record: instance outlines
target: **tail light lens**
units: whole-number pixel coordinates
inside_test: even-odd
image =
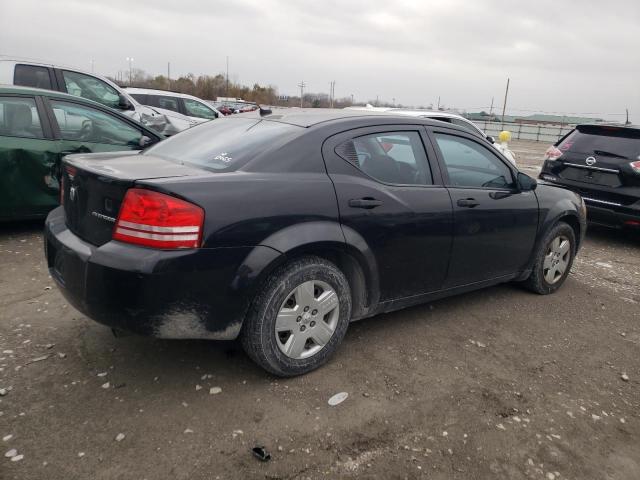
[[[556,160],[562,156],[563,152],[555,146],[551,146],[546,150],[545,155],[545,160],[552,160],[552,161]]]
[[[59,196],[60,194],[59,199],[60,205],[64,205],[64,196],[65,184],[64,175],[61,175],[60,178],[60,182],[59,187],[60,189]]]
[[[145,189],[133,188],[128,190],[123,201],[114,229],[113,240],[155,248],[166,249],[195,248],[200,247],[204,220],[204,212],[202,208],[186,201],[168,195]]]
[[[635,173],[640,174],[640,161],[634,161],[636,162],[631,162],[630,165],[632,169]]]

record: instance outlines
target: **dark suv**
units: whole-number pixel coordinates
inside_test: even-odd
[[[587,205],[589,218],[591,222],[617,227],[631,227],[640,228],[640,126],[578,125],[575,129],[561,139],[547,150],[540,178],[549,182],[559,184],[580,194]]]

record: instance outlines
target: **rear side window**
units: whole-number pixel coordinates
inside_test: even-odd
[[[151,94],[147,96],[147,105],[177,112],[179,112],[179,107],[178,98],[161,95],[151,95]]]
[[[119,102],[119,92],[105,82],[92,76],[70,71],[62,71],[62,75],[64,80],[67,92],[73,95],[95,101],[111,108],[118,108]]]
[[[242,118],[231,118],[225,121],[215,122],[207,122],[184,131],[177,135],[166,139],[154,146],[145,150],[144,155],[155,155],[175,162],[191,164],[211,171],[220,172],[234,171],[266,150],[283,144],[303,132],[301,127],[283,123],[256,119]]]
[[[34,98],[6,97],[0,97],[0,136],[6,136],[28,138],[36,138],[40,139],[44,137]]]
[[[596,155],[611,156],[634,160],[640,159],[640,130],[636,129],[621,127],[591,126],[583,126],[574,130],[559,143],[558,148],[564,152],[568,151],[590,155]]]
[[[383,183],[403,185],[425,185],[432,184],[432,177],[428,165],[426,154],[419,134],[415,132],[387,132],[361,136],[347,141],[336,147],[336,153],[343,158],[356,166],[369,176]]]
[[[14,77],[14,83],[15,85],[52,90],[52,84],[48,68],[39,66],[29,65],[21,65],[19,64],[15,66]]]

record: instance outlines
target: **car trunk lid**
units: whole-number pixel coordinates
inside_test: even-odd
[[[111,240],[114,225],[123,199],[127,190],[133,186],[140,180],[201,175],[207,175],[206,171],[148,155],[139,155],[120,152],[112,153],[81,155],[70,155],[65,157],[61,174],[63,185],[62,202],[64,207],[66,223],[69,229],[80,238],[94,245],[100,246]]]

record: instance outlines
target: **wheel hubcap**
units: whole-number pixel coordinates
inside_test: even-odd
[[[543,272],[545,280],[549,284],[554,284],[560,280],[564,274],[569,264],[571,251],[571,245],[569,239],[562,235],[555,238],[549,245],[543,264]]]
[[[305,282],[294,289],[287,297],[280,308],[275,325],[276,342],[280,350],[287,356],[294,359],[301,359],[309,357],[320,351],[329,341],[333,335],[339,319],[339,301],[336,292],[325,282],[314,280]]]

